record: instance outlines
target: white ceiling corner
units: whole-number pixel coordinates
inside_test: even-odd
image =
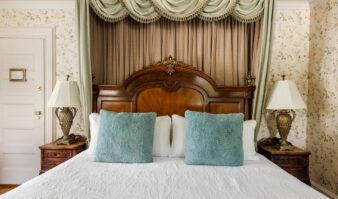
[[[73,9],[75,6],[75,0],[0,0],[0,9]],[[277,0],[277,5],[279,9],[308,9],[310,4],[315,4],[323,0]]]
[[[0,9],[74,9],[75,7],[75,0],[0,0]]]
[[[277,9],[288,10],[298,10],[309,9],[310,3],[310,1],[318,1],[316,0],[277,0]]]
[[[314,6],[324,1],[322,0],[308,0],[310,4],[310,6]]]

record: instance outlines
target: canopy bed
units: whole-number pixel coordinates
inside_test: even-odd
[[[257,122],[250,120],[249,139],[242,135],[247,134],[243,120],[256,119],[259,124],[265,90],[265,83],[268,69],[273,27],[275,0],[181,0],[77,0],[79,55],[80,89],[85,129],[89,129],[90,120],[91,137],[89,149],[84,152],[20,186],[16,189],[1,196],[1,198],[42,198],[100,198],[240,198],[317,198],[327,198],[255,152],[254,145],[254,130]],[[100,146],[103,142],[108,143],[97,128],[98,118],[105,114],[142,114],[146,112],[152,112],[169,120],[165,142],[171,150],[178,142],[181,150],[160,155],[149,154],[153,162],[144,164],[108,163],[98,160],[98,154],[106,153]],[[190,165],[184,157],[189,156],[189,150],[185,151],[185,139],[187,119],[186,111],[191,114],[200,114],[217,116],[235,115],[241,126],[237,130],[241,136],[235,138],[240,141],[239,150],[229,150],[236,152],[240,151],[241,163],[234,166]],[[123,120],[124,128],[137,125]],[[247,156],[247,149],[250,144],[251,156]],[[180,119],[180,128],[175,127]],[[224,141],[223,137],[214,143]],[[115,124],[107,123],[109,128]],[[253,76],[257,76],[256,85]],[[236,141],[227,139],[229,143]]]
[[[183,158],[154,157],[154,162],[145,164],[103,163],[94,161],[94,155],[90,154],[87,150],[68,161],[31,180],[12,191],[0,196],[2,198],[23,198],[27,199],[58,198],[72,198],[76,199],[95,198],[194,198],[308,198],[326,198],[321,194],[284,171],[259,154],[257,160],[246,160],[243,166],[237,167],[218,166],[186,165]],[[218,86],[212,78],[194,67],[189,66],[177,61],[170,57],[133,74],[120,85],[99,85],[93,87],[93,112],[103,109],[122,112],[155,112],[159,115],[183,114],[185,110],[192,110],[216,113],[243,113],[246,119],[250,119],[252,110],[251,102],[253,97],[255,86],[250,84],[243,86],[224,87]]]
[[[259,124],[265,90],[265,83],[268,69],[272,35],[275,4],[274,0],[86,0],[77,0],[80,89],[85,130],[89,128],[89,118],[92,138],[88,149],[71,159],[20,186],[16,189],[1,196],[1,198],[23,198],[27,199],[58,198],[100,198],[282,198],[326,198],[324,196],[256,153],[254,147],[254,130],[257,122],[252,120],[249,138],[241,135],[247,131],[243,120],[255,119]],[[113,127],[117,123],[108,123],[114,120],[104,120],[102,115],[147,114],[167,117],[170,122],[167,126],[168,137],[164,142],[172,149],[176,142],[180,143],[184,151],[176,156],[169,152],[164,155],[155,155],[148,149],[152,162],[145,164],[130,164],[100,161],[98,153],[104,159],[105,152],[112,148],[102,133]],[[202,165],[193,165],[193,158],[187,162],[189,151],[185,144],[185,135],[188,128],[181,124],[180,130],[175,130],[175,120],[180,120],[189,127],[186,111],[194,116],[200,114],[211,118],[222,116],[234,115],[239,122],[238,129],[233,123],[226,127],[226,133],[236,128],[240,135],[235,138],[240,144],[236,146],[239,150],[230,147],[230,152],[238,152],[241,159],[239,164],[222,166],[214,164]],[[128,150],[136,145],[155,144],[156,139],[143,141],[145,136],[137,134],[145,129],[133,127],[137,133],[120,143],[126,143]],[[99,116],[108,125],[101,128],[91,128],[97,124]],[[124,130],[136,124],[118,120]],[[134,137],[142,137],[142,141],[129,145],[128,140],[138,140]],[[157,117],[151,121],[156,132]],[[223,135],[219,140],[217,136],[215,143],[219,143],[225,140]],[[253,156],[247,156],[248,144]],[[253,75],[258,77],[256,87]],[[231,144],[235,139],[226,139]],[[216,144],[212,142],[209,146],[213,148]],[[103,144],[108,144],[108,148],[102,148]],[[225,128],[219,128],[222,134]],[[109,140],[118,139],[111,136]],[[184,132],[184,138],[179,132]],[[124,148],[119,144],[118,149]],[[224,150],[221,146],[220,154]]]
[[[93,83],[100,84],[120,84],[130,75],[146,66],[153,65],[157,60],[162,60],[171,55],[188,64],[196,67],[213,78],[216,84],[224,86],[245,86],[245,77],[250,74],[257,78],[256,83],[255,97],[252,103],[253,109],[251,113],[253,118],[260,124],[263,102],[265,94],[265,86],[269,63],[269,56],[271,49],[275,4],[275,0],[190,0],[180,1],[158,0],[87,0],[83,1],[77,0],[78,17],[79,63],[80,87],[85,129],[89,129],[89,122],[87,118],[92,109],[92,75],[96,76]]]

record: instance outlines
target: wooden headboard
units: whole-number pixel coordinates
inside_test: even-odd
[[[189,66],[177,61],[170,57],[169,58],[154,65],[147,67],[142,70],[135,73],[125,80],[122,85],[97,85],[93,86],[93,112],[98,112],[102,109],[118,112],[155,112],[159,115],[169,115],[176,114],[184,116],[185,110],[190,110],[213,113],[237,113],[241,112],[245,114],[245,119],[251,119],[252,105],[252,100],[255,86],[231,87],[218,87],[212,78],[194,67]]]

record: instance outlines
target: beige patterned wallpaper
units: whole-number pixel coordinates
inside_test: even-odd
[[[286,10],[277,10],[276,17],[276,26],[273,45],[271,64],[268,79],[268,84],[267,99],[271,91],[273,84],[278,80],[282,79],[281,75],[285,74],[287,79],[295,80],[297,86],[305,102],[307,101],[308,91],[308,74],[309,54],[308,56],[309,48],[309,38],[310,16],[309,9],[298,9]],[[307,110],[297,110],[296,112],[297,116],[293,123],[288,139],[293,144],[302,148],[305,148],[306,142],[307,114]],[[274,118],[269,117],[269,112],[264,115],[268,120],[263,119],[258,136],[258,139],[276,134],[276,127]]]
[[[301,90],[305,101],[307,90],[307,68],[308,60],[309,10],[279,10],[277,14],[277,25],[271,69],[269,79],[269,89],[273,84],[273,82],[279,79],[281,74],[285,74],[290,78],[297,79],[297,84]],[[12,9],[0,9],[0,26],[5,27],[30,27],[55,26],[56,38],[56,75],[57,79],[63,79],[65,75],[70,74],[74,80],[78,80],[78,69],[75,57],[77,56],[76,48],[75,27],[75,15],[73,10],[69,9],[36,9],[32,10],[20,9],[16,10]],[[294,123],[292,131],[290,134],[290,141],[301,147],[305,147],[306,110],[297,111],[297,117]],[[71,132],[75,133],[83,132],[83,127],[81,122],[82,118],[81,113],[75,119]],[[266,137],[269,133],[267,126],[263,121],[262,133],[259,134],[260,137]],[[58,127],[57,132],[58,137],[62,135],[59,125],[55,125]],[[294,30],[298,34],[291,34]]]
[[[68,73],[74,81],[78,79],[77,53],[76,44],[75,13],[73,9],[36,9],[32,10],[28,9],[0,9],[0,27],[55,27],[55,31],[56,65],[56,79],[64,79]],[[71,130],[71,133],[83,132],[82,119],[81,111],[76,117],[74,124]],[[57,137],[61,137],[62,132],[58,125],[56,125],[58,129],[57,130]]]
[[[308,110],[307,149],[312,152],[310,160],[311,169],[310,172],[311,179],[319,183],[327,189],[338,195],[338,69],[338,0],[323,0],[321,3],[311,8],[310,51],[309,80],[309,91]]]
[[[338,88],[337,81],[337,43],[337,34],[331,30],[337,27],[337,3],[327,0],[326,3],[313,9],[311,18],[314,22],[311,26],[311,47],[318,50],[311,52],[311,63],[309,67],[310,23],[310,10],[305,8],[288,10],[277,10],[277,19],[270,74],[268,78],[268,84],[269,92],[275,81],[281,79],[281,74],[286,74],[288,79],[294,79],[305,101],[309,105],[307,110],[297,111],[297,117],[290,132],[289,141],[298,146],[305,148],[307,143],[312,153],[311,164],[311,177],[316,181],[337,193],[338,188],[337,181],[338,158],[336,153],[338,144],[337,131],[337,92]],[[78,69],[75,57],[77,57],[75,31],[75,15],[72,9],[38,9],[32,10],[22,9],[18,10],[8,9],[0,10],[0,27],[28,27],[55,26],[56,36],[56,79],[63,79],[66,74],[70,74],[74,80],[78,80]],[[274,123],[269,122],[268,126],[264,119],[259,135],[259,139],[275,133]],[[81,113],[76,119],[72,128],[73,133],[83,132]],[[57,134],[61,135],[60,128]]]
[[[282,74],[286,74],[288,78],[297,80],[297,84],[305,101],[307,98],[307,88],[308,82],[307,78],[308,66],[309,24],[309,10],[278,10],[277,15],[276,32],[273,50],[270,75],[268,81],[270,90],[274,81],[279,80]],[[75,28],[75,15],[73,10],[69,9],[48,9],[22,10],[4,9],[0,11],[0,26],[15,27],[26,27],[55,26],[56,38],[56,76],[58,80],[64,78],[66,74],[70,74],[74,80],[78,79],[78,69],[75,57],[77,56],[76,47]],[[305,147],[306,133],[306,110],[297,111],[297,116],[290,134],[290,141],[295,144],[301,147]],[[82,132],[83,128],[81,122],[81,114],[79,114],[76,119],[72,128],[72,132]],[[259,137],[266,137],[270,133],[264,120]],[[58,129],[56,134],[61,135],[60,129]]]

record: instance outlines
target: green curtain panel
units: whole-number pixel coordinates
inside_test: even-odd
[[[252,117],[257,121],[257,124],[255,140],[256,140],[260,125],[264,108],[264,103],[266,95],[266,84],[270,63],[271,51],[272,53],[273,36],[275,24],[274,25],[275,20],[276,0],[270,0],[266,1],[265,0],[263,19],[261,46],[260,68],[257,74],[258,78],[258,83],[257,81],[256,86],[255,97],[253,107],[253,113]]]
[[[231,14],[236,6],[237,0],[209,0],[206,5],[198,17],[203,20],[206,21],[215,21],[223,19]]]
[[[153,7],[151,2],[146,0],[137,0],[133,1],[127,0],[122,0],[124,6],[125,6],[128,13],[133,19],[141,23],[149,23],[154,22],[160,18],[160,15],[156,12],[154,7]]]
[[[80,91],[82,107],[82,111],[85,131],[87,137],[89,137],[89,115],[92,110],[92,82],[91,73],[90,44],[89,13],[89,0],[77,0],[77,27],[78,49],[78,55],[79,61],[78,59],[80,82]]]
[[[160,17],[164,17],[170,20],[177,21],[186,21],[198,17],[203,20],[208,21],[218,21],[230,15],[236,19],[244,23],[251,23],[257,21],[262,16],[264,9],[264,2],[269,0],[182,0],[178,1],[168,0],[90,0],[90,4],[96,14],[106,21],[111,22],[116,22],[122,20],[127,16],[130,16],[137,21],[141,23],[151,23],[157,21]]]
[[[271,0],[239,0],[237,4],[235,6],[234,10],[231,15],[238,20],[242,22],[245,22],[250,23],[259,19],[262,15],[264,11],[264,2],[268,3]]]
[[[129,16],[142,23],[148,23],[153,22],[162,17],[166,17],[175,21],[181,21],[190,19],[194,17],[198,17],[203,20],[210,21],[214,21],[222,19],[229,15],[242,22],[249,23],[256,21],[263,15],[262,37],[261,38],[260,67],[257,73],[257,86],[254,103],[253,117],[258,123],[257,133],[260,124],[264,107],[264,101],[266,93],[266,84],[269,68],[272,45],[276,4],[276,0],[186,0],[182,1],[162,0],[77,0],[78,16],[78,40],[80,83],[80,87],[82,103],[82,110],[86,132],[88,132],[89,126],[88,116],[91,111],[92,101],[92,87],[90,54],[89,7],[90,5],[98,16],[106,21],[113,22],[119,21]]]

